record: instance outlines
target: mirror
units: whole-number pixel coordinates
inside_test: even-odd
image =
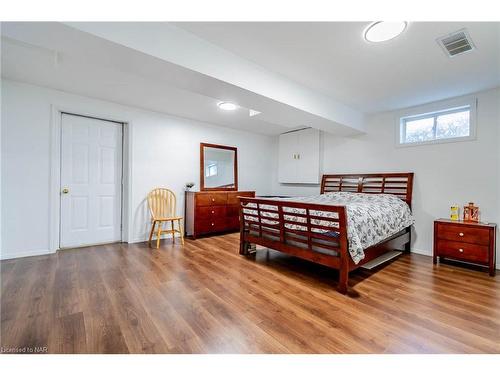
[[[233,147],[202,143],[200,145],[200,190],[237,190],[237,149]]]

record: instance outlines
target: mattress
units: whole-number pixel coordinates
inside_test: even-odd
[[[275,199],[276,200],[338,206],[346,206],[347,232],[350,256],[356,265],[365,257],[364,250],[390,237],[414,223],[414,219],[408,204],[396,196],[388,194],[373,194],[342,192],[332,192],[313,196]],[[284,207],[283,212],[286,219],[297,223],[285,223],[286,228],[305,231],[307,227],[301,224],[305,223],[305,218],[293,216],[293,213],[304,214],[306,209],[290,207]],[[334,242],[339,232],[335,230],[335,223],[328,221],[322,222],[318,219],[312,219],[313,224],[332,226],[332,230],[318,229],[313,230],[331,237]],[[277,213],[267,212],[261,212],[267,218],[262,220],[263,225],[277,223],[274,219],[278,218]],[[311,215],[336,218],[337,213],[325,211],[316,211],[310,210]],[[250,204],[242,212],[256,213],[254,204]],[[244,220],[255,221],[255,217],[248,215]],[[268,206],[261,204],[261,208],[273,209],[272,203]],[[315,251],[326,252],[324,248]]]

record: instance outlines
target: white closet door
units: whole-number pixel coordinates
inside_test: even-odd
[[[297,132],[292,132],[279,135],[279,164],[278,168],[279,174],[279,183],[292,183],[296,182],[297,176],[297,160],[296,158],[298,154],[298,137]]]
[[[122,124],[113,122],[66,114],[62,114],[61,153],[61,218],[60,247],[65,248],[121,241],[121,192],[122,170]]]
[[[313,183],[315,184],[320,182],[320,131],[316,129],[307,129],[296,132],[298,136],[298,149],[299,157],[297,163],[297,173],[298,181],[302,183]]]

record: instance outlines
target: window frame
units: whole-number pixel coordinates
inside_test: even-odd
[[[400,111],[397,117],[396,147],[408,147],[446,143],[469,141],[476,139],[476,116],[477,98],[464,98],[445,101],[430,104]],[[405,143],[406,133],[406,122],[429,118],[433,118],[433,131],[435,136],[437,128],[437,117],[444,115],[461,112],[468,108],[469,110],[469,135],[461,137],[441,138],[417,142],[411,142]]]
[[[218,175],[218,167],[217,162],[214,162],[214,163],[207,165],[205,173],[205,178],[216,176]],[[215,173],[213,174],[207,174],[207,172],[210,172],[212,168],[215,168]]]

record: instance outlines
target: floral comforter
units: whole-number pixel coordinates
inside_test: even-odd
[[[414,223],[414,219],[408,204],[396,196],[388,194],[372,194],[341,192],[333,192],[314,196],[287,198],[278,199],[297,202],[345,206],[347,218],[347,231],[349,246],[349,253],[356,264],[364,258],[364,249],[376,244],[386,239]],[[292,213],[301,213],[304,209],[287,207],[286,211]],[[333,217],[336,213],[320,211],[316,215]],[[296,224],[285,224],[292,229],[297,229],[301,227],[300,222]],[[272,213],[268,219],[272,220]]]

